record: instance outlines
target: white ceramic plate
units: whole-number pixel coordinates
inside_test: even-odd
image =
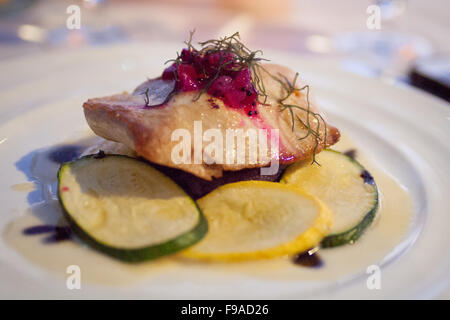
[[[368,290],[366,284],[367,274],[363,270],[344,278],[305,281],[281,281],[249,272],[241,273],[232,268],[227,272],[187,264],[182,267],[171,264],[167,269],[154,267],[156,274],[142,272],[132,283],[107,283],[83,282],[81,290],[67,290],[65,270],[45,268],[29,259],[7,241],[5,235],[12,231],[14,221],[33,214],[38,221],[52,215],[58,217],[59,212],[47,212],[41,207],[42,195],[52,194],[52,190],[44,192],[29,191],[26,182],[33,179],[27,171],[36,150],[69,141],[75,141],[88,131],[80,105],[89,97],[105,95],[133,88],[145,77],[160,74],[162,63],[179,50],[179,44],[155,44],[147,46],[137,44],[112,47],[101,47],[71,52],[67,51],[27,57],[2,63],[0,77],[0,168],[1,172],[0,189],[1,210],[0,227],[3,236],[0,241],[0,298],[264,298],[422,298],[435,296],[449,285],[450,260],[448,227],[450,223],[450,184],[448,167],[450,159],[450,106],[435,98],[412,89],[395,87],[340,71],[334,64],[275,53],[266,53],[272,60],[287,65],[301,72],[301,76],[311,84],[318,99],[331,121],[353,138],[358,146],[411,193],[414,200],[414,219],[409,232],[393,250],[381,260],[382,290]],[[98,277],[102,277],[102,257],[96,265]],[[65,261],[73,264],[69,247]],[[115,269],[120,279],[121,264]],[[130,272],[124,267],[123,272]]]

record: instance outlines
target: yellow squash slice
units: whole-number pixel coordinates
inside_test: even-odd
[[[181,253],[186,257],[210,260],[235,261],[255,259],[264,259],[294,254],[306,250],[319,244],[323,237],[327,235],[332,222],[332,215],[328,208],[319,200],[315,197],[306,193],[300,189],[278,183],[259,181],[248,181],[228,184],[220,187],[204,197],[198,200],[198,204],[209,222],[209,232],[200,242]]]
[[[357,161],[339,152],[332,150],[323,150],[316,158],[321,165],[310,165],[310,161],[298,162],[288,167],[281,179],[281,183],[301,188],[319,198],[332,210],[334,217],[334,222],[329,235],[322,240],[321,247],[333,247],[353,243],[358,240],[371,224],[374,219],[378,206],[378,192],[375,181],[369,172]]]

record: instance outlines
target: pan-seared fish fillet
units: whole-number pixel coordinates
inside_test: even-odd
[[[258,117],[249,117],[244,111],[226,106],[221,100],[204,93],[195,101],[196,92],[178,92],[162,107],[145,107],[144,95],[123,93],[106,97],[90,99],[83,104],[85,116],[89,125],[96,134],[106,139],[123,143],[145,159],[158,164],[183,170],[209,181],[213,177],[221,177],[223,171],[234,171],[246,168],[268,166],[271,158],[261,159],[257,157],[257,163],[251,163],[248,156],[252,149],[246,144],[245,163],[207,164],[204,160],[199,164],[175,164],[171,158],[172,150],[180,141],[171,141],[172,132],[177,129],[186,128],[191,134],[192,142],[194,138],[194,121],[202,121],[203,133],[208,129],[219,129],[226,138],[225,129],[279,129],[280,163],[285,164],[312,157],[317,141],[312,133],[302,139],[309,131],[297,120],[292,131],[292,119],[289,110],[280,111],[278,100],[287,94],[280,84],[264,72],[262,76],[268,96],[267,105],[258,105]],[[327,124],[326,128],[326,141],[319,144],[316,152],[336,143],[340,135],[337,129]],[[296,74],[289,69],[275,64],[264,64],[265,68],[272,74],[281,74],[291,81]],[[284,103],[307,107],[306,91],[295,91]],[[318,128],[319,137],[323,142],[325,135],[325,126],[321,119],[317,127],[317,120],[310,116],[309,121],[312,128]],[[293,116],[298,116],[305,124],[307,121],[307,112],[295,108]],[[314,112],[319,112],[313,101],[310,96],[311,108]],[[194,159],[194,147],[191,151],[191,159]],[[303,85],[297,82],[297,88]],[[203,143],[203,149],[209,144]]]

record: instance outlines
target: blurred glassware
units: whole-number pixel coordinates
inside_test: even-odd
[[[396,24],[399,18],[406,12],[408,4],[408,0],[375,0],[373,4],[377,6],[380,10],[380,20],[381,30],[376,29],[365,31],[344,33],[334,37],[333,42],[334,49],[349,56],[344,62],[344,67],[355,72],[378,77],[388,81],[406,81],[408,71],[414,59],[430,55],[433,51],[430,41],[418,35],[410,33],[397,31]]]
[[[53,46],[64,46],[68,48],[72,48],[87,45],[101,45],[110,43],[126,41],[128,38],[127,34],[121,27],[112,24],[108,17],[104,14],[108,2],[105,0],[85,0],[77,2],[80,7],[81,24],[79,29],[69,29],[66,24],[66,20],[72,13],[67,12],[67,8],[71,5],[70,1],[60,1],[56,3],[52,1],[44,1],[36,2],[36,5],[30,13],[22,17],[19,21],[30,21],[29,23],[21,24],[14,26],[12,24],[6,29],[1,32],[0,42],[12,42],[20,39],[25,42],[36,43]],[[7,37],[3,36],[10,33],[13,26],[15,29],[15,38],[11,36]]]

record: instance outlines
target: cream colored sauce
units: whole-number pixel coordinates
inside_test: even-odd
[[[413,203],[407,190],[368,159],[344,136],[334,149],[345,151],[353,148],[357,149],[357,160],[361,162],[374,177],[381,194],[381,202],[375,221],[365,233],[355,244],[335,248],[318,250],[325,266],[317,269],[302,267],[294,264],[287,258],[265,261],[230,263],[211,263],[190,261],[177,255],[138,264],[129,264],[118,261],[89,248],[79,241],[66,241],[54,244],[45,244],[41,241],[48,235],[24,236],[23,229],[32,226],[46,224],[64,224],[58,202],[53,194],[43,194],[44,202],[33,206],[21,217],[10,222],[3,235],[5,242],[34,264],[56,274],[64,276],[68,265],[75,264],[79,265],[83,273],[83,280],[88,282],[115,285],[122,285],[149,279],[153,280],[162,279],[185,272],[201,274],[206,268],[216,274],[235,274],[264,280],[283,281],[338,280],[365,271],[369,265],[379,263],[406,237],[412,223],[413,213]],[[56,181],[57,166],[44,159],[38,154],[34,162],[33,174],[44,187]],[[103,140],[92,138],[82,141],[84,145],[98,144]],[[114,148],[114,144],[108,143],[102,145],[102,149]],[[90,152],[96,152],[95,148],[90,147]]]
[[[11,186],[11,189],[15,191],[24,192],[30,192],[36,189],[34,183],[27,182],[25,183],[15,184]]]

